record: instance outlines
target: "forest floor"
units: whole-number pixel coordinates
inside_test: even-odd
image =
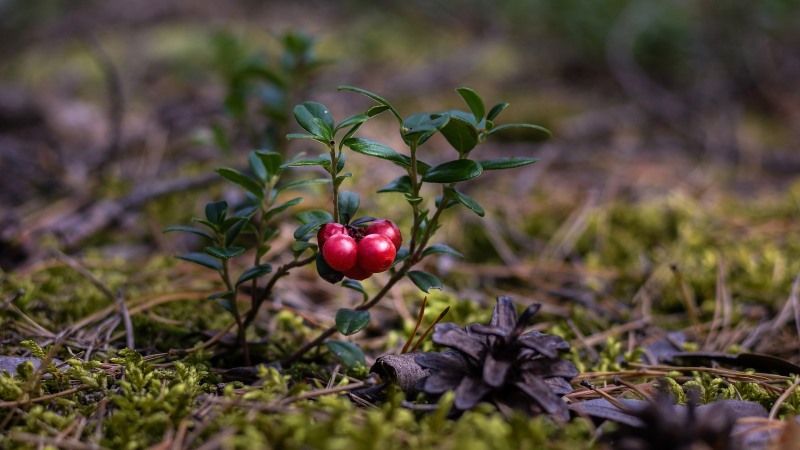
[[[379,400],[358,393],[378,382],[368,371],[379,356],[399,352],[414,331],[423,300],[422,330],[449,307],[445,321],[462,325],[488,322],[497,296],[511,295],[519,306],[542,303],[534,329],[564,338],[572,347],[565,357],[580,370],[564,400],[572,405],[594,399],[638,399],[665,385],[681,404],[697,392],[701,404],[731,399],[762,406],[764,411],[738,419],[735,435],[753,449],[800,442],[800,351],[800,183],[791,175],[770,168],[775,155],[745,154],[735,162],[675,138],[668,125],[644,119],[635,104],[572,91],[568,84],[540,78],[531,90],[513,73],[502,74],[502,57],[492,71],[470,66],[463,53],[452,60],[491,91],[499,77],[515,119],[546,123],[555,137],[533,147],[512,137],[486,151],[539,157],[541,161],[509,176],[497,171],[468,186],[468,193],[486,207],[485,219],[463,211],[451,211],[439,239],[464,254],[424,263],[444,281],[444,290],[422,293],[409,281],[400,282],[374,310],[368,328],[347,340],[363,348],[367,364],[346,368],[323,346],[287,368],[277,363],[331,324],[338,309],[358,306],[363,294],[321,281],[312,265],[294,270],[261,310],[247,336],[255,361],[246,365],[229,315],[208,297],[222,288],[216,274],[174,258],[177,253],[198,248],[198,240],[161,233],[165,227],[199,215],[205,202],[237,195],[212,172],[219,165],[241,165],[249,148],[237,141],[225,152],[214,135],[215,123],[233,127],[223,103],[230,91],[207,49],[220,39],[201,27],[186,24],[150,28],[131,35],[109,33],[97,46],[47,46],[19,55],[0,87],[0,117],[15,119],[0,129],[3,213],[0,217],[0,446],[4,448],[350,448],[603,448],[613,416],[575,410],[569,423],[499,410],[484,403],[454,419],[451,394],[432,402],[387,386]],[[375,91],[388,90],[406,110],[455,104],[458,77],[441,66],[410,58],[408,71],[392,75],[384,58],[410,43],[352,35],[337,44],[357,47],[376,67],[369,77],[367,64],[323,38],[319,53],[335,60],[295,96],[326,102],[338,117],[356,112],[358,102],[334,90],[337,84],[362,82]],[[352,156],[353,189],[362,193],[361,209],[411,227],[399,200],[370,194],[399,174]],[[290,216],[283,223],[266,259],[284,263],[295,222]],[[381,119],[365,128],[364,135],[397,147],[392,123]],[[312,186],[301,209],[326,208],[326,190]],[[430,49],[426,57],[436,60],[459,46],[459,35]],[[251,45],[278,52],[274,39],[250,30]],[[387,278],[381,274],[362,283],[368,294],[378,291]],[[280,150],[292,155],[306,148],[294,143]],[[479,51],[503,51],[488,41]],[[437,348],[427,339],[419,350]]]

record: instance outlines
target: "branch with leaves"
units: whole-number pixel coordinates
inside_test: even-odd
[[[278,234],[276,220],[285,212],[302,201],[302,197],[295,197],[281,203],[277,202],[280,194],[311,184],[318,184],[320,179],[301,179],[285,183],[280,181],[285,167],[281,154],[268,151],[254,151],[249,154],[249,174],[230,168],[219,168],[217,174],[244,190],[245,200],[231,209],[226,201],[213,202],[206,205],[204,218],[192,219],[197,225],[179,225],[166,228],[165,232],[186,232],[202,237],[208,244],[202,251],[183,254],[179,258],[216,271],[226,289],[209,296],[232,315],[237,325],[237,337],[246,361],[249,365],[250,355],[245,332],[255,319],[262,304],[270,295],[277,281],[289,274],[291,269],[305,265],[313,261],[315,256],[302,256],[308,251],[315,252],[314,246],[305,242],[296,243],[292,247],[292,259],[278,268],[261,290],[258,285],[259,280],[273,271],[273,264],[261,262],[271,249],[270,243]],[[232,272],[231,260],[241,257],[253,249],[252,263],[235,278]],[[240,311],[237,296],[240,287],[248,282],[251,286],[250,309],[244,314]]]
[[[454,110],[432,113],[417,113],[404,118],[388,100],[372,92],[352,86],[341,86],[340,90],[363,94],[377,103],[363,113],[352,116],[337,124],[326,106],[315,102],[306,102],[295,107],[294,114],[299,125],[307,132],[287,135],[291,139],[308,139],[319,142],[328,151],[313,158],[301,158],[290,162],[288,166],[320,166],[328,172],[332,186],[332,214],[319,216],[317,223],[310,222],[294,236],[300,240],[312,238],[313,232],[331,221],[348,227],[350,234],[359,235],[359,229],[368,226],[374,219],[370,217],[354,218],[360,204],[358,194],[340,190],[340,186],[352,174],[344,172],[346,156],[343,149],[391,162],[407,172],[377,191],[381,193],[401,193],[409,205],[413,219],[408,247],[398,248],[387,283],[368,301],[364,288],[358,280],[348,279],[327,263],[322,250],[317,253],[317,268],[321,278],[364,293],[366,301],[352,309],[341,309],[336,313],[336,323],[283,360],[286,365],[294,363],[309,351],[323,343],[348,367],[364,362],[364,356],[360,349],[350,342],[326,340],[337,333],[352,335],[365,328],[370,320],[369,310],[381,301],[396,283],[407,277],[423,292],[442,288],[442,283],[434,274],[412,269],[426,257],[439,254],[461,256],[459,252],[442,243],[430,244],[431,240],[441,226],[442,212],[456,205],[462,205],[481,217],[486,213],[478,202],[457,188],[460,183],[479,177],[485,171],[517,168],[535,163],[537,158],[515,157],[485,160],[471,159],[471,152],[491,136],[515,128],[530,132],[538,139],[550,137],[549,131],[537,124],[495,124],[496,119],[509,103],[498,103],[487,112],[482,98],[470,88],[456,89],[471,111]],[[400,134],[408,149],[408,154],[401,153],[384,144],[355,136],[356,132],[370,119],[388,110],[398,121]],[[420,149],[435,133],[441,133],[458,154],[458,158],[434,166],[419,157]],[[441,193],[432,204],[420,194],[425,183],[440,185]]]

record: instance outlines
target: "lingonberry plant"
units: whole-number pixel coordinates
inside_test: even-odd
[[[246,338],[246,329],[254,321],[263,302],[268,299],[277,281],[288,274],[291,269],[314,261],[314,255],[303,257],[313,247],[306,242],[295,243],[292,247],[292,255],[290,261],[281,265],[273,272],[273,265],[262,261],[271,249],[270,243],[278,233],[276,219],[284,212],[302,201],[302,197],[297,197],[278,203],[279,194],[326,180],[312,179],[300,179],[289,182],[280,182],[284,170],[282,155],[268,151],[252,151],[248,157],[250,173],[244,173],[236,169],[224,167],[217,170],[219,175],[243,189],[245,193],[243,201],[231,209],[226,201],[217,201],[205,205],[205,217],[193,219],[202,227],[181,225],[166,227],[165,232],[187,232],[202,237],[208,245],[202,251],[183,254],[179,258],[216,271],[220,277],[225,289],[208,297],[218,302],[231,313],[236,323],[238,339],[244,353],[244,360],[249,362],[250,356]],[[231,260],[240,256],[253,249],[252,261],[236,278],[232,272]],[[244,313],[240,312],[237,296],[240,286],[250,283],[250,309]],[[272,273],[264,286],[259,289],[259,279]],[[303,215],[300,220],[315,213],[311,210]]]
[[[217,271],[225,290],[210,296],[232,314],[246,363],[251,361],[245,332],[255,319],[264,301],[271,297],[275,284],[292,269],[315,261],[318,274],[325,280],[358,291],[364,295],[364,302],[352,309],[344,308],[337,312],[334,325],[284,359],[285,365],[294,362],[311,349],[323,343],[348,367],[364,361],[363,353],[352,343],[327,339],[338,332],[349,336],[366,327],[370,319],[369,311],[402,279],[407,277],[423,292],[442,287],[441,281],[431,273],[412,269],[426,257],[439,254],[461,255],[443,243],[432,244],[431,240],[441,225],[443,211],[460,204],[482,217],[485,211],[476,201],[458,189],[459,183],[479,177],[484,171],[516,168],[537,162],[535,158],[521,157],[481,160],[470,158],[474,149],[492,135],[511,128],[523,128],[545,137],[550,133],[540,126],[527,124],[495,125],[494,120],[509,104],[501,102],[486,112],[482,99],[470,88],[457,89],[471,111],[453,110],[434,113],[417,113],[403,119],[396,108],[384,98],[363,89],[345,86],[339,89],[363,94],[378,103],[364,112],[347,118],[337,124],[326,106],[315,102],[305,102],[293,108],[295,119],[306,132],[286,135],[291,139],[311,139],[324,146],[327,152],[313,157],[300,157],[285,163],[279,152],[255,151],[249,153],[249,169],[247,173],[231,168],[219,168],[217,173],[244,191],[244,200],[232,208],[223,200],[206,205],[204,218],[194,220],[205,228],[190,226],[173,226],[165,230],[197,234],[209,243],[202,251],[184,254],[180,258]],[[367,216],[356,217],[360,204],[359,194],[339,189],[352,174],[345,172],[345,149],[387,161],[404,169],[406,173],[380,189],[377,193],[401,193],[408,204],[412,221],[408,246],[403,246],[403,233],[392,220]],[[331,211],[309,210],[296,214],[301,224],[295,231],[291,259],[273,271],[273,264],[263,262],[278,229],[275,222],[278,215],[301,202],[302,196],[278,203],[279,195],[307,184],[331,184]],[[408,154],[401,153],[383,144],[354,135],[370,119],[388,110],[397,119],[401,138],[408,147]],[[419,158],[418,151],[435,133],[441,133],[458,154],[458,158],[433,166]],[[287,167],[321,166],[330,177],[281,182],[281,176]],[[390,275],[385,284],[370,299],[360,282],[374,274],[388,271]],[[244,314],[239,310],[238,293],[244,284],[250,284],[250,308]],[[252,250],[251,262],[234,278],[232,260],[247,257],[248,250]],[[421,190],[424,184],[438,185],[440,193],[433,201],[423,198]],[[261,287],[258,280],[271,273]]]
[[[336,283],[345,278],[342,285],[365,293],[359,282],[374,273],[390,270],[391,277],[374,296],[355,308],[338,310],[336,323],[285,359],[283,363],[292,363],[336,333],[355,334],[369,323],[369,309],[376,305],[398,281],[407,276],[423,292],[442,287],[441,281],[431,273],[412,269],[426,257],[438,254],[461,255],[445,244],[431,244],[431,240],[441,225],[443,211],[460,204],[482,217],[485,212],[478,202],[458,189],[459,184],[480,176],[484,171],[517,168],[537,162],[535,158],[521,157],[481,160],[471,158],[474,149],[492,135],[514,128],[529,130],[539,137],[549,137],[549,131],[537,124],[494,124],[497,118],[509,103],[498,103],[487,112],[482,98],[472,89],[463,87],[456,90],[471,111],[456,110],[417,113],[404,118],[387,99],[370,91],[350,86],[341,86],[340,90],[363,94],[377,103],[364,113],[348,117],[337,125],[325,104],[306,102],[295,107],[294,114],[299,125],[308,133],[289,134],[291,139],[310,139],[322,145],[328,151],[313,158],[301,158],[290,162],[289,166],[321,166],[329,173],[332,189],[331,220],[308,226],[294,236],[301,240],[313,229],[319,229],[317,240],[319,247],[316,264],[319,275],[328,282]],[[356,193],[340,190],[341,184],[352,175],[345,171],[345,147],[357,153],[388,161],[405,169],[406,173],[380,189],[377,193],[401,193],[409,205],[412,222],[408,247],[402,247],[403,239],[401,231],[392,221],[367,216],[354,219],[361,201]],[[388,110],[398,122],[400,136],[408,148],[408,153],[401,153],[384,144],[355,136],[360,127],[373,117]],[[421,159],[418,151],[435,133],[440,133],[458,154],[457,158],[434,166]],[[328,348],[348,365],[363,361],[363,354],[351,342],[327,341]],[[422,197],[423,184],[439,185],[440,193],[433,202]]]

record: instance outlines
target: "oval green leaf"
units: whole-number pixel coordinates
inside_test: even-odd
[[[495,119],[499,114],[509,106],[509,103],[505,102],[501,102],[493,106],[489,112],[487,116],[487,119],[491,121]]]
[[[484,170],[501,170],[521,167],[535,163],[540,160],[536,158],[518,157],[510,157],[506,158],[502,158],[487,160],[482,160],[478,161]]]
[[[243,247],[236,246],[221,248],[223,247],[210,246],[203,249],[206,253],[214,257],[222,259],[229,259],[243,254],[247,250]]]
[[[412,191],[412,187],[410,178],[408,175],[404,175],[392,181],[388,184],[377,191],[379,193],[397,192],[410,194]]]
[[[544,140],[549,138],[553,135],[548,129],[538,125],[519,123],[514,123],[510,124],[505,124],[494,127],[488,134],[493,135],[517,129],[527,133],[534,140]]]
[[[471,179],[481,175],[483,170],[480,164],[472,160],[466,159],[460,159],[441,164],[432,168],[424,175],[422,180],[426,182],[439,183],[454,183]]]
[[[327,107],[320,103],[308,101],[296,106],[293,111],[296,120],[300,126],[310,133],[317,137],[327,141],[331,139],[333,134],[334,121]]]
[[[430,289],[442,289],[443,285],[441,281],[435,276],[427,272],[421,271],[409,271],[408,276],[417,287],[424,292],[428,293]]]
[[[456,201],[469,209],[482,218],[485,214],[485,211],[479,203],[472,198],[465,194],[454,189],[450,191],[453,197]]]
[[[216,172],[224,178],[243,188],[261,200],[264,194],[261,184],[249,176],[242,173],[235,169],[223,167],[216,170]]]
[[[189,226],[177,225],[167,227],[163,231],[164,233],[173,232],[182,232],[194,234],[205,238],[213,241],[214,237],[209,233],[204,230],[196,228]]]
[[[222,270],[222,263],[217,259],[207,254],[197,252],[193,252],[177,256],[177,258],[197,264],[211,269],[218,270]]]
[[[479,122],[483,119],[485,112],[485,107],[482,99],[475,91],[467,87],[461,87],[456,90],[468,106],[475,117],[476,123]]]
[[[362,311],[344,308],[337,310],[335,318],[336,329],[342,334],[348,336],[354,334],[363,329],[368,325],[370,319],[370,315],[368,311]]]
[[[238,279],[236,283],[237,286],[245,282],[258,278],[271,272],[273,267],[269,264],[263,264],[261,265],[253,266],[243,272]]]
[[[423,256],[427,256],[437,254],[447,254],[455,257],[462,258],[465,256],[461,253],[445,244],[432,244],[424,250],[422,254]]]
[[[455,115],[451,115],[447,124],[441,129],[441,133],[452,147],[462,154],[467,153],[473,149],[479,143],[478,135],[478,131],[473,123]]]
[[[360,203],[360,199],[358,193],[347,191],[340,191],[338,195],[339,211],[339,218],[341,223],[348,224],[355,215],[358,210]]]
[[[337,90],[342,91],[346,91],[358,93],[362,95],[366,96],[371,99],[383,106],[387,107],[398,120],[402,124],[402,118],[397,110],[390,104],[388,100],[381,96],[365,89],[347,85],[341,85],[343,86],[338,86]]]
[[[354,368],[360,365],[366,365],[365,356],[359,347],[352,343],[343,341],[326,341],[326,346],[343,365],[348,368]]]

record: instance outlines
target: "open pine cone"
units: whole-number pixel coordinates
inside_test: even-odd
[[[662,391],[654,399],[648,402],[646,406],[631,414],[642,422],[642,426],[632,426],[621,424],[615,432],[608,435],[607,440],[615,450],[693,450],[697,449],[716,450],[736,450],[740,448],[739,442],[733,438],[733,429],[735,425],[735,418],[727,408],[725,403],[711,404],[701,411],[697,406],[696,393],[690,392],[689,400],[685,408],[678,407],[668,392]]]
[[[421,389],[428,394],[438,395],[450,390],[455,390],[455,407],[459,410],[469,410],[482,401],[488,401],[503,411],[518,409],[533,415],[546,413],[560,420],[568,419],[568,409],[560,397],[572,391],[569,381],[578,374],[577,368],[570,362],[559,358],[560,353],[569,350],[569,344],[559,337],[534,331],[524,332],[526,327],[540,308],[539,304],[530,305],[518,319],[511,297],[501,297],[497,299],[490,325],[472,324],[463,329],[452,323],[443,323],[436,326],[433,336],[434,343],[450,348],[441,353],[422,353],[415,357],[416,363],[431,372],[421,383]]]

